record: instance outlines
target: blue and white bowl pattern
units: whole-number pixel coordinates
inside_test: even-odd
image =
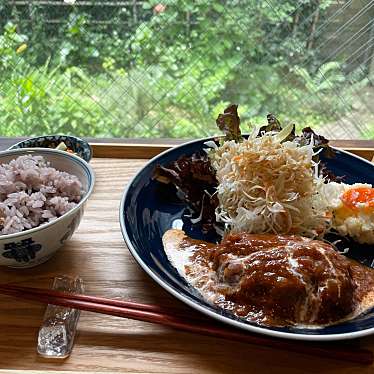
[[[61,142],[65,143],[67,147],[87,162],[91,160],[93,152],[91,147],[88,142],[79,138],[73,136],[63,135],[46,135],[32,138],[24,140],[15,144],[9,148],[9,150],[13,149],[24,148],[56,148]]]
[[[76,175],[82,183],[85,193],[80,202],[72,209],[57,219],[34,228],[17,233],[0,236],[0,265],[16,268],[27,268],[35,266],[46,261],[71,237],[78,226],[82,218],[86,201],[93,191],[94,183],[94,174],[92,168],[82,159],[74,155],[61,151],[43,148],[34,148],[30,149],[17,149],[0,152],[0,163],[6,163],[15,158],[24,154],[41,155],[57,170],[64,171]]]

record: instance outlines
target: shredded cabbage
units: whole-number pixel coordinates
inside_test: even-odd
[[[298,234],[312,237],[321,236],[328,230],[330,223],[324,209],[312,206],[319,188],[323,183],[323,179],[318,175],[317,166],[313,161],[313,142],[307,145],[302,146],[290,141],[282,142],[289,129],[281,135],[276,133],[266,133],[259,137],[251,137],[239,143],[232,141],[227,141],[220,147],[213,149],[209,152],[211,163],[216,172],[218,183],[217,194],[219,201],[219,205],[216,210],[216,222],[224,222],[231,232]]]

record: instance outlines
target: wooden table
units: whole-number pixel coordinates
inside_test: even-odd
[[[351,373],[374,373],[374,368],[280,351],[180,332],[156,325],[86,312],[82,312],[78,327],[78,334],[72,355],[64,361],[53,361],[40,358],[36,353],[36,338],[45,307],[37,303],[18,301],[1,295],[0,300],[0,373],[23,372],[43,373],[54,371],[72,372],[185,373],[304,373],[308,372]],[[97,177],[94,193],[88,202],[81,225],[70,241],[48,262],[35,268],[23,270],[1,269],[0,282],[11,282],[39,287],[49,287],[54,276],[60,274],[79,274],[84,280],[88,294],[151,303],[188,309],[153,282],[138,266],[128,251],[121,235],[118,216],[119,204],[124,188],[132,176],[145,164],[146,160],[131,157],[149,156],[168,145],[155,145],[141,149],[142,145],[108,145],[94,144],[96,156],[91,162]],[[374,142],[364,144],[357,143],[353,146],[360,149],[361,154],[371,159],[374,154]],[[354,342],[374,351],[374,336]],[[118,158],[105,158],[113,155]],[[123,154],[126,158],[119,158]]]

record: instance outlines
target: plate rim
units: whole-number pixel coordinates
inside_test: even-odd
[[[278,331],[264,328],[260,326],[256,326],[232,319],[209,310],[203,306],[189,299],[176,291],[165,281],[152,271],[138,254],[128,235],[123,213],[126,200],[129,193],[130,189],[135,181],[143,171],[147,167],[166,154],[170,153],[178,149],[195,143],[208,141],[220,138],[218,135],[210,137],[195,139],[170,148],[151,158],[130,180],[124,190],[122,196],[119,209],[119,219],[121,231],[124,240],[130,253],[143,270],[147,274],[159,285],[170,294],[192,308],[227,325],[232,326],[241,330],[277,338],[305,341],[329,341],[348,340],[362,337],[370,335],[374,333],[374,326],[367,329],[357,331],[334,334],[319,335]],[[362,161],[368,164],[374,168],[374,165],[369,161],[352,153],[336,147],[331,148]]]

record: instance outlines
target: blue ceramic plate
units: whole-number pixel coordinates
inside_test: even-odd
[[[210,139],[203,139],[185,144],[162,153],[150,161],[134,178],[130,183],[123,196],[120,208],[120,220],[122,233],[130,251],[141,267],[160,285],[166,290],[180,300],[197,310],[220,321],[242,329],[271,336],[303,340],[332,340],[349,339],[363,336],[374,333],[374,309],[348,322],[328,327],[316,329],[310,329],[290,327],[282,328],[269,328],[241,320],[232,315],[205,302],[196,290],[189,286],[169,261],[164,251],[161,238],[164,232],[171,228],[183,228],[192,237],[199,239],[214,240],[215,238],[204,236],[198,228],[192,228],[187,219],[183,218],[186,206],[175,198],[165,186],[152,179],[152,173],[157,164],[165,165],[177,159],[183,155],[189,155],[203,148],[203,143]],[[367,161],[344,151],[337,150],[337,158],[329,159],[324,159],[329,169],[337,175],[346,175],[345,182],[350,184],[359,182],[374,184],[374,165]],[[355,245],[350,250],[347,255],[369,266],[373,263],[374,255],[374,246],[365,246]]]

